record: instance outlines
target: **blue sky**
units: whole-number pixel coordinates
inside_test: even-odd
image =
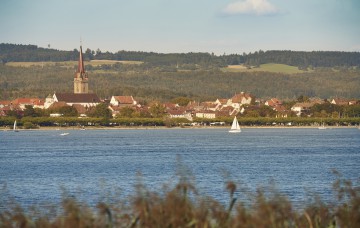
[[[83,44],[83,48],[114,52],[121,50],[138,51],[151,51],[165,53],[212,52],[219,54],[246,53],[260,50],[296,50],[311,51],[315,50],[360,51],[360,0],[354,0],[100,0],[0,0],[0,43],[33,44],[43,47],[48,47],[63,50],[72,50],[79,47],[81,37]]]

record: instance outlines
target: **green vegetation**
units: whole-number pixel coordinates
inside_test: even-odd
[[[89,89],[102,98],[109,98],[113,95],[132,95],[136,100],[149,102],[154,100],[169,101],[178,97],[186,97],[196,101],[213,100],[220,98],[229,98],[241,91],[252,92],[256,97],[265,98],[276,97],[283,100],[296,98],[301,95],[313,97],[329,98],[333,97],[356,98],[360,97],[359,87],[360,83],[359,70],[345,70],[337,72],[327,69],[316,69],[312,72],[297,74],[291,74],[264,72],[223,72],[217,69],[184,71],[177,70],[175,66],[170,70],[164,67],[152,67],[145,64],[113,64],[115,65],[86,66],[89,76]],[[53,66],[12,67],[0,64],[0,100],[10,100],[20,97],[36,97],[43,98],[55,92],[73,92],[73,78],[75,65],[71,68],[65,68],[57,65]]]
[[[225,72],[258,72],[256,71],[279,73],[290,74],[303,73],[307,71],[308,70],[300,70],[298,67],[281,64],[268,63],[266,64],[262,64],[258,67],[248,67],[244,65],[231,65],[227,67],[222,69]]]
[[[283,64],[298,67],[302,69],[317,67],[347,67],[360,66],[360,52],[315,51],[310,52],[298,51],[257,51],[253,53],[234,54],[218,56],[208,53],[174,53],[166,54],[150,52],[120,51],[115,53],[103,52],[99,49],[95,50],[86,49],[83,56],[87,60],[101,60],[132,61],[140,61],[155,66],[187,65],[189,69],[199,66],[209,68],[215,68],[223,66],[244,64],[247,66],[258,66],[262,64],[270,63]],[[68,51],[63,51],[46,48],[40,48],[35,45],[27,45],[5,44],[0,44],[0,62],[36,62],[59,61],[76,61],[78,56],[78,50]]]
[[[105,127],[126,126],[140,127],[149,126],[158,126],[177,127],[187,125],[189,125],[190,121],[186,119],[178,118],[158,117],[154,118],[144,117],[131,117],[125,116],[123,117],[110,119],[106,117],[79,118],[75,117],[23,117],[17,121],[19,128],[27,128],[25,125],[26,122],[28,127],[31,123],[32,128],[61,126],[65,127],[88,126],[107,126]],[[315,126],[319,126],[322,122],[329,126],[353,126],[360,125],[360,117],[350,117],[346,118],[330,117],[322,117],[322,116],[310,118],[289,117],[289,118],[262,117],[258,116],[254,117],[250,116],[246,117],[239,117],[238,119],[240,126],[298,126],[302,127]],[[224,122],[228,126],[232,123],[233,117],[223,117],[221,118],[211,119],[195,118],[193,122],[204,126],[208,126],[214,122]],[[16,118],[14,117],[0,117],[0,127],[4,127],[11,128]]]
[[[106,196],[106,202],[100,202],[93,208],[86,203],[78,200],[73,196],[69,196],[65,191],[61,204],[57,205],[39,207],[35,205],[28,209],[20,207],[10,199],[2,197],[0,203],[0,227],[92,227],[360,227],[360,188],[352,182],[341,177],[336,171],[337,179],[332,187],[337,195],[335,203],[322,202],[318,197],[312,197],[308,204],[301,205],[301,209],[296,209],[285,195],[272,186],[259,188],[255,192],[251,192],[241,185],[229,180],[224,182],[224,190],[228,192],[229,199],[226,205],[208,196],[199,194],[191,177],[185,175],[179,176],[176,186],[165,186],[163,192],[155,192],[148,190],[140,180],[136,186],[134,193],[126,198],[121,198],[115,194]],[[12,194],[8,192],[2,196]],[[2,192],[8,191],[3,188]]]
[[[301,95],[311,97],[330,98],[334,97],[353,98],[360,97],[359,85],[360,81],[359,73],[360,53],[354,52],[309,52],[271,51],[217,56],[213,54],[206,53],[168,54],[141,52],[121,51],[114,53],[104,53],[99,50],[93,51],[87,48],[83,54],[86,61],[85,66],[89,74],[89,89],[102,98],[108,98],[113,95],[131,95],[144,103],[156,100],[167,102],[179,96],[198,101],[211,100],[218,98],[228,98],[241,91],[249,92],[260,98],[267,98],[276,97],[283,100],[296,98]],[[0,44],[0,100],[9,100],[21,97],[36,97],[43,98],[54,92],[71,92],[73,88],[72,81],[79,54],[78,50],[68,51],[41,48],[31,45]]]

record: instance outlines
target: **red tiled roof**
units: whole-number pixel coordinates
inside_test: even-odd
[[[96,94],[92,93],[75,94],[73,93],[56,93],[55,95],[57,99],[59,102],[62,101],[69,103],[100,103],[100,100]]]
[[[132,96],[114,96],[115,99],[121,104],[133,104],[134,100]]]
[[[274,109],[275,110],[278,112],[283,112],[287,111],[285,107],[281,105],[277,105],[279,106],[275,106]]]
[[[229,99],[218,99],[218,101],[222,104],[226,104],[228,100]]]
[[[13,104],[31,104],[35,105],[35,104],[37,105],[42,102],[42,100],[38,98],[18,98],[12,101]]]
[[[62,107],[66,106],[70,106],[68,105],[67,104],[67,103],[63,101],[59,101],[61,102],[55,102],[49,106],[49,109],[53,109]]]
[[[7,106],[11,104],[11,101],[6,100],[2,100],[1,102],[0,100],[0,105],[2,105]]]
[[[167,112],[171,115],[184,115],[184,111],[180,110],[168,110]]]
[[[164,106],[168,109],[175,109],[179,106],[177,104],[171,103],[164,103]]]
[[[85,114],[87,110],[83,105],[79,104],[73,104],[72,106],[76,109],[79,114]]]
[[[243,92],[239,94],[236,94],[231,98],[233,103],[239,103],[241,102],[243,98],[248,99],[251,97],[250,94],[246,93],[243,93]]]

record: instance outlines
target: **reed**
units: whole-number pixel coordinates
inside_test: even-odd
[[[343,178],[339,173],[335,172],[337,179],[333,187],[337,195],[336,204],[323,202],[316,197],[313,202],[299,210],[295,208],[285,195],[273,188],[258,188],[252,195],[251,201],[246,203],[238,200],[236,196],[240,195],[238,184],[232,181],[227,181],[223,189],[229,193],[228,206],[208,196],[200,195],[189,177],[180,177],[177,184],[172,187],[164,186],[164,192],[153,192],[146,188],[140,181],[135,187],[134,195],[108,203],[99,202],[96,207],[91,207],[73,197],[64,196],[61,204],[52,207],[24,209],[9,200],[1,200],[0,219],[0,227],[123,227],[360,227],[360,187]]]

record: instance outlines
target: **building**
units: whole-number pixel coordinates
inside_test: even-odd
[[[297,116],[301,116],[301,114],[305,114],[309,112],[311,107],[314,106],[314,103],[308,103],[304,102],[306,103],[297,103],[291,107],[291,111],[295,112]]]
[[[17,98],[11,102],[12,105],[16,105],[20,107],[21,110],[25,110],[26,106],[32,106],[34,108],[39,108],[43,109],[44,107],[44,101],[43,99],[35,98]]]
[[[252,98],[251,94],[242,92],[240,94],[236,94],[231,98],[228,100],[227,105],[227,106],[231,106],[238,110],[240,110],[240,107],[244,105],[250,105],[252,101],[253,98]]]
[[[101,102],[98,96],[94,93],[89,93],[88,82],[88,76],[85,69],[82,52],[82,46],[80,46],[80,50],[77,71],[75,72],[74,83],[74,93],[56,93],[52,96],[50,95],[46,98],[44,106],[47,108],[53,107],[53,104],[56,103],[66,104],[66,105],[75,107],[78,111],[81,110],[83,111],[87,108],[93,107],[97,105]],[[83,106],[85,109],[79,107],[79,105]]]
[[[84,107],[92,107],[98,105],[100,102],[100,100],[96,94],[92,93],[81,93],[77,94],[69,93],[55,93],[53,96],[53,101],[56,102],[64,102],[68,105],[70,106],[77,105],[81,105]]]
[[[112,96],[110,100],[110,105],[115,106],[123,107],[126,106],[133,106],[137,105],[137,100],[136,102],[132,96]]]
[[[74,94],[87,94],[88,92],[88,76],[86,72],[85,71],[84,63],[83,61],[82,46],[80,46],[80,50],[78,63],[78,67],[76,73],[75,71],[74,84]]]

